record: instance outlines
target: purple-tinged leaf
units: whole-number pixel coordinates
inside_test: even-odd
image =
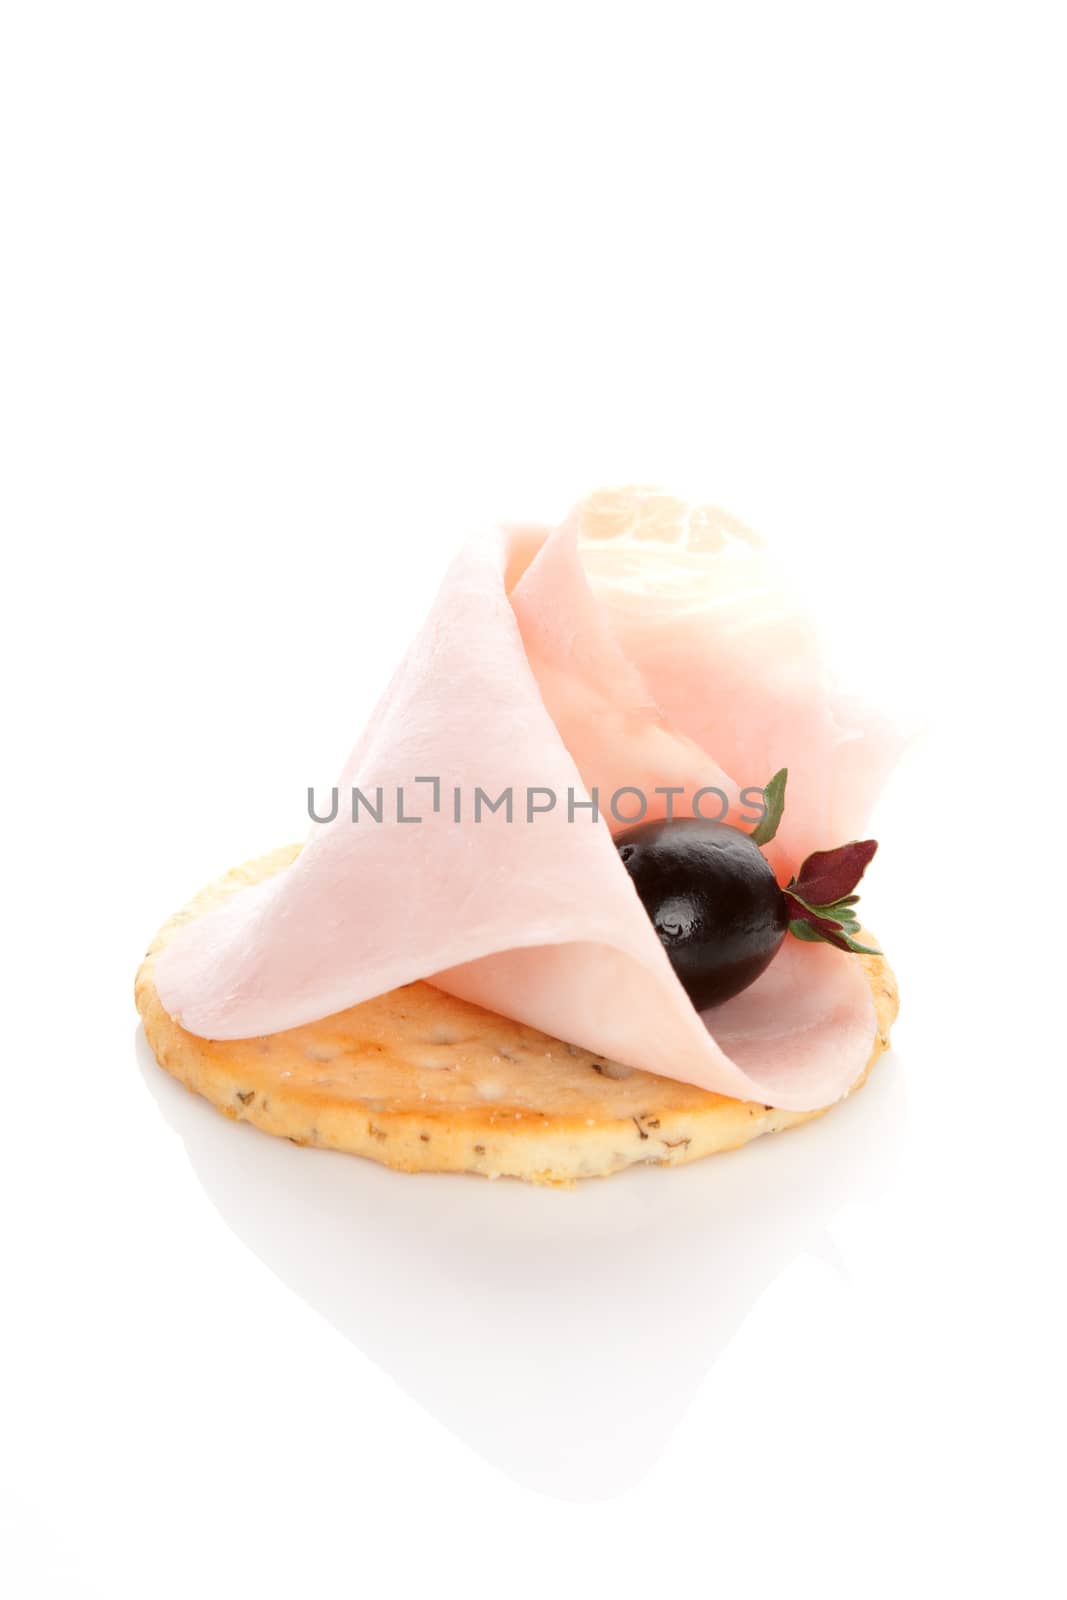
[[[837,922],[818,913],[786,891],[785,897],[791,921],[803,922],[817,938],[847,952],[849,948],[844,931]],[[810,938],[810,934],[802,936]]]
[[[809,906],[829,906],[851,895],[878,848],[877,840],[856,841],[830,850],[814,852],[806,858],[797,877],[791,886]]]
[[[859,943],[852,935],[860,930],[858,922],[849,910],[840,915],[831,907],[809,905],[788,889],[784,893],[790,919],[789,930],[794,936],[808,941],[821,940],[847,952],[878,955],[880,951]]]

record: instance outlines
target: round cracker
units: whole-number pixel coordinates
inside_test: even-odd
[[[625,1066],[443,993],[424,981],[407,985],[319,1021],[267,1036],[216,1042],[186,1032],[162,1007],[153,977],[155,958],[179,927],[241,890],[286,868],[300,851],[297,844],[250,861],[212,883],[158,932],[136,977],[135,997],[149,1044],[161,1066],[228,1116],[293,1141],[358,1154],[402,1171],[457,1171],[557,1185],[613,1173],[640,1162],[677,1166],[810,1120],[823,1112],[795,1112],[728,1098],[688,1084]],[[854,1088],[860,1087],[887,1042],[898,1004],[896,982],[884,956],[861,956],[878,1013],[873,1052]]]

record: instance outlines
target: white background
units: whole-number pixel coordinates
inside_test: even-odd
[[[534,5],[14,4],[0,24],[0,320],[6,839],[2,894],[4,1284],[0,1531],[13,1596],[551,1595],[1060,1593],[1063,1398],[1062,627],[1065,402],[1064,59],[1056,5]],[[884,844],[864,902],[902,981],[897,1047],[864,1094],[812,1128],[688,1170],[640,1171],[569,1193],[395,1174],[232,1127],[158,1073],[134,1027],[132,973],[157,923],[221,869],[303,832],[305,785],[330,781],[427,603],[456,539],[492,515],[560,515],[586,486],[636,478],[715,498],[776,542],[831,625],[845,671],[917,729],[917,743],[874,822]]]

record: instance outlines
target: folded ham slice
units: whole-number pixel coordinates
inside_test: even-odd
[[[769,854],[782,881],[807,853],[855,838],[898,748],[889,728],[835,694],[814,634],[752,535],[721,513],[641,489],[593,495],[559,529],[511,528],[474,540],[456,557],[429,616],[343,769],[337,819],[316,825],[294,865],[185,928],[160,956],[155,979],[165,1008],[193,1033],[218,1040],[266,1034],[318,1019],[417,978],[610,1058],[726,1094],[791,1109],[814,1109],[842,1096],[859,1075],[873,1045],[875,1014],[861,964],[833,948],[788,939],[762,979],[728,1004],[700,1016],[683,991],[613,845],[609,797],[625,787],[645,792],[649,816],[664,815],[669,801],[655,789],[675,788],[674,815],[686,815],[699,788],[719,788],[740,822],[744,787],[761,785],[782,765],[791,769],[785,819]],[[515,808],[472,815],[476,788],[494,800],[510,788]],[[383,792],[381,822],[347,804],[353,786],[372,800]],[[556,796],[554,807],[526,817],[530,790]],[[603,814],[582,806],[596,790]]]

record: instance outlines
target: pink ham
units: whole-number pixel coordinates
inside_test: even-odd
[[[593,496],[559,530],[511,529],[470,543],[454,561],[430,615],[343,770],[338,818],[315,827],[294,865],[184,929],[158,960],[157,983],[164,1006],[192,1033],[220,1039],[262,1035],[320,1018],[417,978],[606,1056],[732,1096],[798,1110],[827,1105],[847,1091],[869,1056],[876,1022],[859,961],[828,947],[788,940],[763,978],[729,1004],[700,1016],[681,988],[613,846],[608,823],[566,803],[630,786],[650,795],[649,816],[665,812],[655,787],[680,787],[674,814],[685,815],[698,788],[719,787],[740,821],[740,791],[790,766],[786,819],[770,853],[782,880],[808,852],[855,838],[897,749],[889,731],[835,695],[810,628],[777,582],[761,545],[720,513],[634,489]],[[385,796],[383,822],[353,821],[346,801],[352,787]],[[516,808],[471,818],[475,788],[494,798],[510,787]],[[552,790],[556,806],[526,821],[526,790]],[[396,789],[422,821],[417,826],[396,820]],[[433,813],[431,788],[414,779],[441,779],[441,810]],[[464,820],[454,821],[453,790],[463,796]]]

